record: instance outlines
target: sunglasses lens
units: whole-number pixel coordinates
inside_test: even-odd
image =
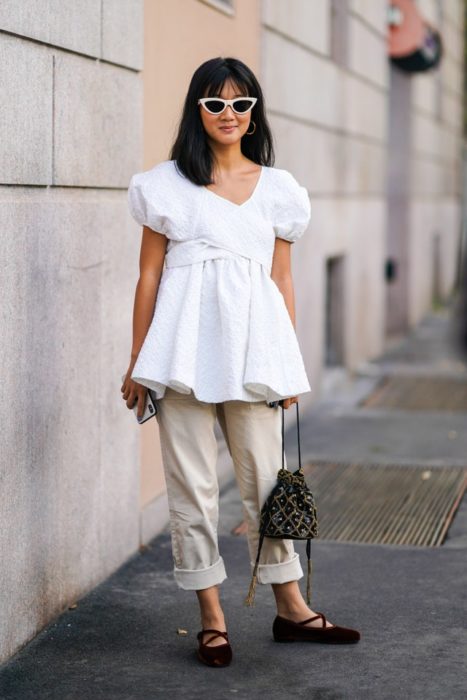
[[[236,101],[235,101],[234,105],[235,107],[235,111],[239,113],[245,113],[249,111],[251,109],[252,105],[251,101],[247,100],[240,99]]]
[[[224,104],[222,101],[215,99],[211,99],[207,101],[206,100],[205,104],[208,110],[213,113],[220,113],[222,112],[224,108]]]

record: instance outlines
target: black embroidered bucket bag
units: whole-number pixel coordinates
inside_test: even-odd
[[[282,403],[282,466],[277,475],[277,482],[262,507],[260,516],[259,539],[257,555],[248,594],[244,602],[250,607],[253,603],[260,555],[264,537],[300,540],[307,540],[306,550],[307,556],[307,605],[311,599],[311,570],[312,566],[310,557],[311,545],[311,540],[318,535],[318,528],[317,511],[313,495],[306,482],[301,462],[299,418],[299,405],[296,401],[296,413],[299,468],[294,472],[289,471],[285,466],[284,415],[284,409]]]

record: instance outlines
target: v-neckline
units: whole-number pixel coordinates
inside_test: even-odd
[[[260,182],[262,181],[264,172],[265,166],[261,166],[260,173],[253,190],[250,195],[245,201],[240,204],[234,202],[223,196],[218,194],[210,189],[206,186],[202,186],[204,190],[205,190],[212,195],[220,199],[237,208],[241,208],[251,201],[253,199],[259,188]]]

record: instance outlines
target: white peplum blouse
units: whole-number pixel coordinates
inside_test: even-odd
[[[150,170],[134,174],[128,187],[128,204],[131,215],[137,222],[165,235],[168,239],[165,261],[157,294],[153,318],[131,374],[133,380],[153,390],[156,399],[163,397],[167,386],[184,394],[192,392],[199,401],[218,403],[228,400],[273,401],[311,391],[294,327],[282,294],[270,275],[276,236],[294,243],[305,231],[310,219],[310,201],[307,190],[287,170],[263,166],[255,188],[248,200],[238,205],[203,186],[196,185],[177,170],[175,159],[159,162]]]

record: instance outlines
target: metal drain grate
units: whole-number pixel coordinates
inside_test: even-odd
[[[454,515],[460,503],[467,484],[467,467],[437,467],[361,464],[351,464],[317,461],[304,466],[307,481],[316,499],[319,524],[319,538],[343,541],[404,545],[437,546],[442,544]]]
[[[369,407],[396,408],[411,410],[459,411],[467,411],[467,381],[442,377],[435,378],[431,377],[398,377],[386,377],[369,396],[360,403],[361,406]]]

